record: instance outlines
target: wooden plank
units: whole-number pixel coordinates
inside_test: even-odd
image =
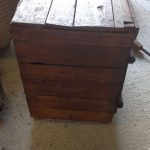
[[[95,26],[104,27],[114,27],[113,15],[112,10],[111,0],[78,0],[77,3],[76,13],[74,26],[86,26],[97,27]]]
[[[138,22],[135,15],[135,12],[132,5],[131,0],[127,0],[127,2],[128,2],[131,13],[131,15],[132,15],[135,26],[135,29],[136,37],[139,31],[139,27]]]
[[[35,107],[31,105],[30,108],[29,106],[31,116],[38,118],[44,118],[55,119],[70,120],[87,121],[93,121],[97,122],[110,123],[112,120],[114,114],[112,113],[101,112],[79,111],[68,110],[54,109],[47,109],[40,107],[42,108],[38,109]]]
[[[65,44],[60,42],[56,43],[43,44],[34,44],[21,42],[17,42],[15,43],[16,47],[16,51],[17,57],[19,62],[23,62],[39,64],[39,63],[43,64],[58,65],[78,66],[99,67],[119,67],[123,68],[127,63],[127,59],[128,59],[130,53],[130,49],[124,48],[118,48],[106,47],[108,48],[98,46],[93,44],[93,45],[76,44],[69,42],[71,43]]]
[[[115,101],[118,91],[120,88],[120,86],[118,85],[103,85],[99,83],[88,82],[80,81],[56,81],[30,80],[23,80],[23,83],[25,91],[27,95],[30,94],[48,96],[57,96],[75,98],[100,99],[109,99],[113,101]]]
[[[74,17],[75,8],[76,0],[53,0],[53,1],[49,14],[47,19],[46,24],[54,26],[56,25],[63,26],[72,26]]]
[[[127,0],[112,0],[114,16],[115,28],[125,28],[123,27],[130,28],[134,28],[135,26],[134,27],[134,22],[131,14]]]
[[[110,68],[99,68],[77,67],[57,66],[41,65],[35,64],[19,63],[20,68],[21,72],[21,77],[24,79],[42,80],[49,81],[55,80],[56,81],[75,81],[73,82],[79,81],[84,82],[82,81],[94,82],[103,84],[107,85],[106,84],[120,85],[121,81],[122,81],[122,77],[124,73],[124,69]]]
[[[55,43],[56,45],[61,43],[70,44],[74,43],[75,44],[94,45],[94,44],[98,45],[102,47],[131,47],[135,38],[135,34],[133,33],[123,33],[125,34],[119,33],[114,33],[94,32],[87,31],[65,30],[61,30],[51,29],[37,28],[18,26],[12,26],[11,31],[14,39],[17,40],[29,41],[33,43],[33,42],[37,42],[35,44],[39,43],[43,43],[43,44],[47,43],[50,45]]]
[[[65,97],[47,96],[42,96],[28,95],[26,96],[28,104],[29,105],[38,109],[57,109],[68,110],[85,111],[90,111],[97,112],[95,111],[102,112],[107,112],[114,113],[114,112],[116,108],[113,102],[109,100],[104,99],[106,100],[100,99],[102,100],[98,100],[90,99],[92,100],[83,99],[69,98]]]
[[[16,23],[33,24],[41,24],[41,25],[45,24],[45,23],[48,13],[52,0],[22,0],[22,1],[19,6],[18,4],[17,10],[12,21],[12,23]]]

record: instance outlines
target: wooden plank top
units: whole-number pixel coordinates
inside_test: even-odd
[[[76,0],[54,0],[49,13],[46,23],[52,25],[70,26],[72,26],[73,25],[73,21],[75,9]]]
[[[74,26],[95,26],[110,27],[114,27],[113,16],[112,8],[111,4],[111,0],[78,0],[77,4],[75,20]]]
[[[45,24],[45,23],[49,10],[52,0],[21,0],[18,6],[15,14],[13,18],[12,22],[16,23],[33,24]]]
[[[126,0],[112,0],[113,4],[114,19],[115,27],[124,28],[122,27],[133,26],[134,28],[134,22],[129,8],[128,1]]]
[[[118,30],[118,31],[133,32],[136,27],[132,12],[130,9],[129,4],[129,0],[60,0],[22,0],[18,6],[16,12],[12,21],[12,24],[29,25],[38,25],[48,27],[62,28],[83,29],[102,31],[103,31],[103,29],[114,32]]]

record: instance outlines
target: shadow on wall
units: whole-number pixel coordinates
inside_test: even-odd
[[[43,122],[42,120],[37,120],[37,118],[34,122],[32,133],[32,141],[31,146],[32,146],[31,150],[111,150],[119,150],[118,143],[117,144],[118,139],[115,125],[113,123],[111,124],[105,124],[86,122],[65,121],[53,121],[49,120]]]

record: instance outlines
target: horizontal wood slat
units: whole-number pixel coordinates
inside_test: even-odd
[[[125,34],[119,33],[109,33],[86,31],[66,30],[57,30],[50,28],[38,28],[15,26],[13,25],[11,29],[12,29],[13,38],[16,40],[30,41],[36,43],[42,43],[51,45],[52,43],[55,44],[62,44],[60,43],[69,44],[76,44],[93,45],[97,45],[103,47],[124,47],[128,48],[131,47],[135,38],[135,34],[133,33],[123,33]]]
[[[93,82],[101,84],[107,84],[120,85],[122,80],[122,77],[125,71],[124,69],[100,68],[90,68],[78,67],[74,67],[60,66],[62,67],[55,66],[43,65],[31,64],[23,63],[19,63],[21,73],[21,77],[24,79],[42,80],[49,81],[55,80],[56,81],[75,81],[73,82],[79,81],[84,82],[88,81],[89,82]]]
[[[105,98],[114,101],[118,93],[118,91],[120,87],[119,85],[102,85],[98,83],[90,82],[85,82],[77,81],[79,82],[69,81],[52,81],[34,80],[23,80],[23,83],[25,91],[28,94],[41,95],[46,96],[50,95],[51,96],[59,96],[66,97],[64,96],[75,98],[87,98],[92,99],[90,98],[97,99],[101,99]]]
[[[65,110],[63,109],[70,110],[84,111],[103,112],[109,112],[114,113],[116,109],[116,108],[113,102],[112,101],[100,99],[101,100],[87,99],[77,99],[64,97],[46,96],[41,96],[27,95],[27,99],[28,103],[29,106],[34,107],[37,109],[60,109]]]
[[[99,112],[82,111],[65,110],[53,109],[36,109],[36,107],[30,107],[30,112],[33,117],[42,118],[59,119],[71,120],[86,121],[93,121],[97,122],[110,123],[112,120],[114,114],[113,113]]]
[[[16,42],[15,44],[16,48],[17,56],[19,62],[35,63],[38,64],[38,63],[54,65],[62,65],[81,66],[102,67],[119,67],[124,68],[124,66],[128,63],[128,59],[130,51],[129,49],[121,48],[114,48],[108,47],[106,48],[100,47],[96,45],[92,45],[88,46],[83,44],[69,44],[71,43],[66,44],[62,43],[57,44],[51,43],[53,44],[36,44],[32,43]]]

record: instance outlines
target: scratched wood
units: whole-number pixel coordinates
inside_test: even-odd
[[[113,68],[95,68],[81,67],[63,66],[43,65],[23,63],[19,63],[21,74],[21,75],[23,79],[27,79],[34,80],[34,79],[39,80],[43,80],[50,81],[54,80],[61,81],[74,81],[93,82],[100,83],[104,85],[109,85],[111,84],[116,85],[120,85],[122,78],[122,77],[124,73],[124,69]]]
[[[102,99],[97,100],[91,99],[93,100],[89,99],[90,100],[85,99],[63,97],[51,96],[41,96],[29,95],[27,96],[28,102],[29,104],[37,108],[42,106],[44,110],[45,109],[62,109],[73,110],[94,111],[105,112],[109,112],[113,113],[115,110],[116,109],[114,105],[113,106],[113,102],[108,100],[109,101]],[[36,104],[35,102],[36,100]]]
[[[47,95],[64,97],[66,96],[72,98],[76,98],[95,99],[105,99],[113,101],[115,101],[115,99],[118,93],[119,88],[120,90],[120,85],[103,85],[99,83],[92,82],[70,81],[53,81],[35,80],[23,80],[23,83],[25,91],[27,95],[29,94],[38,95],[49,96]]]
[[[112,9],[111,0],[79,0],[77,1],[77,5],[76,12],[75,21],[74,25],[77,26],[90,26],[109,27],[114,27],[113,16]]]
[[[131,0],[128,0],[129,7],[131,12],[131,16],[132,15],[135,27],[135,31],[137,35],[139,31],[139,27],[138,22],[135,16],[135,12],[132,5]]]
[[[69,31],[64,29],[60,30],[56,30],[49,28],[41,28],[29,27],[17,26],[13,25],[11,30],[13,35],[13,37],[15,40],[19,40],[26,41],[26,40],[30,41],[35,42],[38,44],[47,43],[51,45],[52,44],[58,45],[61,43],[67,44],[66,45],[74,43],[74,44],[93,45],[98,45],[102,47],[130,47],[133,43],[134,38],[135,40],[135,34],[133,33],[114,33],[114,30],[113,33],[103,32],[79,31],[75,31],[69,30]],[[42,36],[42,41],[41,39]]]
[[[113,7],[114,17],[115,27],[117,28],[132,27],[134,28],[134,22],[132,17],[131,12],[129,8],[128,1],[126,0],[112,0]]]
[[[96,121],[105,123],[109,123],[111,122],[113,117],[113,113],[100,112],[84,111],[78,111],[59,109],[45,109],[43,106],[39,107],[38,108],[31,104],[29,104],[29,107],[31,116],[39,118],[43,118],[58,119],[72,120],[87,121]]]
[[[49,8],[51,4],[52,0],[22,0],[18,6],[17,10],[12,21],[13,23],[17,23],[32,24],[45,24],[45,23],[49,9]]]
[[[52,25],[68,26],[72,26],[74,17],[75,9],[76,0],[53,0],[53,1],[48,17],[46,23]]]
[[[53,65],[67,65],[78,66],[82,66],[87,67],[85,66],[94,67],[113,67],[122,68],[126,65],[127,61],[127,59],[129,56],[130,50],[125,48],[118,48],[108,47],[104,48],[93,44],[94,45],[88,45],[71,43],[65,44],[61,42],[46,44],[47,43],[41,44],[43,43],[37,44],[31,44],[33,43],[26,44],[23,42],[17,42],[15,43],[16,47],[17,57],[19,62],[32,63],[37,63]]]
[[[85,120],[106,122],[110,122],[120,103],[120,97],[126,73],[126,69],[128,65],[128,60],[130,52],[130,49],[137,34],[137,28],[133,19],[132,10],[130,10],[128,0],[24,0],[19,5],[12,23],[11,30],[15,45],[17,58],[19,63],[20,71],[30,112],[31,116],[44,118]]]

